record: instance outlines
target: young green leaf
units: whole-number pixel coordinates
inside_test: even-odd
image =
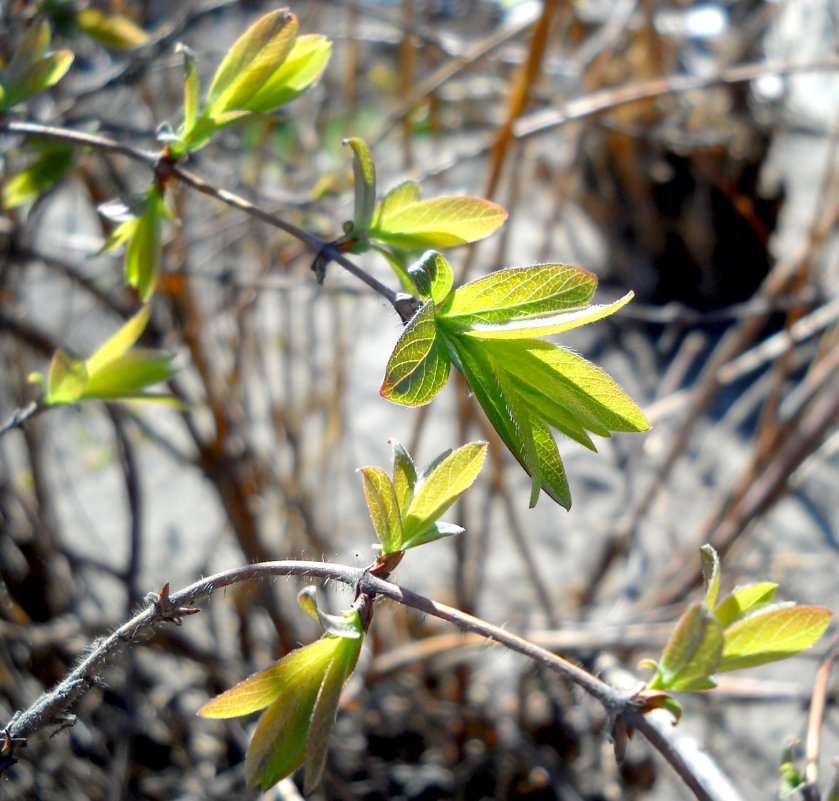
[[[297,598],[299,607],[312,618],[320,623],[325,632],[333,636],[354,639],[361,637],[362,633],[357,624],[355,613],[330,614],[321,610],[317,603],[317,588],[310,584],[299,592]]]
[[[515,339],[540,337],[555,334],[597,321],[613,314],[632,299],[634,293],[630,292],[614,303],[603,305],[593,305],[544,317],[532,317],[525,319],[515,319],[502,323],[475,323],[467,318],[458,321],[465,335],[487,339]],[[446,319],[452,319],[448,311],[442,310],[441,315]]]
[[[442,303],[449,294],[453,283],[453,271],[447,260],[437,251],[429,250],[418,261],[409,268],[408,272],[424,300],[433,299],[436,304]]]
[[[711,546],[707,544],[702,546],[700,550],[702,561],[702,569],[705,586],[705,594],[704,603],[708,609],[714,609],[718,597],[720,585],[720,564],[718,555],[715,549]]]
[[[363,477],[365,495],[370,515],[379,540],[381,544],[381,554],[387,554],[400,550],[403,536],[400,508],[393,482],[383,470],[377,467],[365,467],[358,469]]]
[[[712,617],[703,604],[693,604],[679,621],[665,648],[655,676],[649,685],[649,689],[683,691],[709,689],[716,685],[711,675],[719,666],[723,650],[723,631],[718,621]]]
[[[185,45],[179,43],[177,50],[183,55],[185,76],[184,81],[184,117],[183,128],[188,131],[194,128],[198,119],[200,104],[200,76],[195,58],[191,50]]]
[[[421,187],[419,183],[413,180],[405,180],[386,193],[373,215],[372,224],[374,228],[378,226],[382,217],[392,216],[395,212],[405,206],[419,201],[421,197]]]
[[[451,362],[444,342],[438,331],[435,321],[434,299],[423,305],[405,327],[389,359],[380,393],[384,397],[396,403],[409,406],[419,406],[430,402],[439,392],[447,381]]]
[[[77,23],[80,29],[104,46],[110,48],[124,50],[138,48],[149,40],[149,34],[126,15],[115,13],[108,13],[96,8],[87,8],[80,11],[77,16]]]
[[[390,440],[392,451],[392,480],[399,510],[406,509],[412,497],[417,480],[417,473],[413,460],[404,447],[397,440]]]
[[[425,533],[476,479],[485,459],[487,447],[487,442],[474,442],[456,449],[416,486],[412,502],[403,513],[403,535],[405,543]]]
[[[360,236],[366,231],[370,224],[375,204],[376,190],[376,178],[375,167],[371,152],[364,141],[356,137],[344,139],[344,144],[348,145],[353,149],[354,205],[353,232]]]
[[[482,323],[502,323],[547,316],[586,306],[590,301],[598,284],[594,274],[580,268],[559,264],[542,264],[529,267],[501,269],[459,287],[440,308],[440,314],[448,319],[464,317],[472,318],[464,325]]]
[[[205,105],[205,115],[215,119],[228,111],[245,109],[248,101],[255,95],[282,64],[291,51],[297,37],[298,27],[297,18],[287,9],[279,9],[265,15],[255,22],[232,46],[219,66],[208,89]]]
[[[88,372],[85,362],[61,349],[54,354],[50,364],[46,383],[47,393],[43,401],[45,406],[59,405],[73,403],[82,397],[88,384]]]
[[[427,544],[434,541],[463,533],[464,529],[459,525],[443,522],[437,522],[430,527],[406,540],[403,542],[402,549],[405,550]]]
[[[313,85],[322,75],[328,63],[332,49],[332,42],[323,36],[309,34],[298,37],[284,62],[252,97],[246,100],[244,108],[253,113],[261,114],[270,112],[297,98]]]
[[[770,608],[755,612],[733,623],[725,629],[722,659],[716,670],[726,671],[749,667],[787,658],[811,647],[823,634],[830,622],[832,614],[828,609],[816,606],[783,606]]]
[[[445,248],[475,242],[493,233],[506,219],[507,213],[502,207],[482,198],[449,196],[411,202],[383,207],[376,217],[376,222],[368,231],[369,237],[406,250],[419,250],[427,248]]]
[[[5,76],[10,84],[17,82],[23,75],[47,53],[51,40],[51,33],[49,25],[45,20],[41,19],[35,21],[27,30],[21,38],[9,62],[8,67],[5,71]]]
[[[33,24],[22,38],[9,63],[8,68],[0,73],[0,109],[7,109],[54,85],[64,76],[74,60],[74,54],[66,49],[52,53],[47,52],[51,38],[49,25],[43,20]]]
[[[35,160],[8,179],[2,189],[2,204],[4,209],[11,209],[35,201],[63,179],[73,166],[73,149],[62,144],[55,144],[44,148],[40,156]]]
[[[773,582],[759,582],[738,587],[715,608],[714,614],[725,629],[748,614],[755,611],[771,602],[775,595],[778,585]]]

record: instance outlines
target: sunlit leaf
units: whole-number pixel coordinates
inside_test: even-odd
[[[36,200],[65,177],[73,165],[73,149],[64,145],[56,145],[47,148],[37,159],[7,179],[2,189],[2,202],[4,208],[9,209],[18,207]]]
[[[597,278],[587,270],[560,264],[544,264],[528,267],[502,269],[459,287],[439,310],[446,318],[470,317],[470,323],[505,323],[515,320],[525,320],[536,317],[543,317],[585,306],[590,302],[597,285]]]
[[[416,534],[405,540],[401,545],[404,550],[417,547],[434,541],[463,533],[464,529],[460,526],[454,524],[443,522],[436,522],[425,530]]]
[[[170,354],[161,354],[156,351],[145,349],[135,349],[109,362],[94,373],[88,366],[89,378],[84,395],[85,399],[96,400],[118,399],[125,396],[134,396],[146,387],[165,381],[172,377],[174,371],[171,365],[174,356]]]
[[[390,440],[392,451],[392,481],[399,509],[406,509],[412,497],[417,480],[417,472],[412,458],[404,447],[397,440]]]
[[[482,198],[449,196],[411,202],[398,205],[391,204],[383,205],[376,219],[375,225],[369,229],[369,237],[406,250],[419,250],[427,248],[447,248],[476,241],[493,233],[506,220],[507,212],[499,206]]]
[[[726,628],[749,613],[771,602],[775,595],[778,585],[773,582],[759,582],[738,587],[718,605],[713,612],[723,627]]]
[[[487,447],[486,442],[474,442],[456,449],[445,459],[425,478],[416,487],[412,501],[403,516],[403,536],[406,541],[427,530],[463,493],[476,479],[485,459]]]
[[[463,334],[484,339],[503,339],[536,338],[555,334],[597,321],[613,314],[632,299],[634,293],[630,292],[614,303],[603,305],[591,305],[581,309],[567,311],[544,317],[533,317],[526,319],[516,319],[503,323],[473,323],[469,320],[468,327],[463,328]],[[445,310],[440,310],[445,319],[451,319],[450,313]],[[466,326],[468,318],[461,318],[459,325]]]
[[[406,325],[389,359],[380,393],[384,397],[394,402],[409,406],[423,405],[431,401],[446,383],[450,370],[450,359],[444,342],[440,336],[435,321],[433,300],[429,300]]]
[[[185,73],[184,84],[184,128],[188,130],[193,129],[199,116],[200,100],[200,78],[196,61],[192,52],[187,46],[181,44],[177,46],[184,59],[184,69]]]
[[[98,8],[88,8],[78,11],[77,20],[80,29],[106,47],[116,49],[133,49],[146,43],[149,38],[149,34],[127,16],[116,13],[108,13]]]
[[[217,69],[207,93],[205,109],[207,116],[215,118],[227,111],[246,108],[247,103],[262,87],[288,56],[297,37],[298,25],[295,15],[286,9],[279,9],[265,15],[259,19],[234,43]]]
[[[74,403],[81,398],[87,386],[88,380],[88,372],[84,361],[70,354],[60,348],[55,353],[51,361],[47,378],[47,393],[42,402],[46,406]]]
[[[315,586],[311,585],[302,589],[297,596],[298,604],[303,611],[318,622],[327,633],[334,636],[352,639],[359,639],[363,633],[358,623],[358,617],[355,612],[338,614],[332,614],[322,611],[317,602],[317,590]]]
[[[51,33],[49,25],[45,20],[41,19],[35,21],[27,30],[21,38],[5,71],[8,84],[15,84],[25,72],[45,55],[49,47],[51,39]]]
[[[421,187],[419,183],[413,180],[405,180],[389,191],[383,198],[373,215],[372,224],[374,228],[378,226],[382,216],[389,217],[402,207],[419,201],[421,196]]]
[[[353,227],[355,231],[362,232],[368,228],[374,210],[376,193],[376,175],[374,162],[370,150],[362,139],[354,137],[344,140],[344,144],[349,145],[353,150],[354,207]]]
[[[391,553],[401,549],[402,535],[402,525],[399,504],[394,486],[390,478],[385,471],[377,467],[363,467],[358,470],[363,476],[364,490],[370,515],[384,554]]]
[[[326,68],[332,51],[332,42],[323,35],[299,35],[284,62],[268,79],[253,97],[246,100],[244,107],[253,113],[266,113],[274,110],[300,96],[320,78]]]
[[[708,609],[714,609],[718,597],[720,584],[720,564],[718,555],[715,549],[711,546],[706,544],[700,550],[702,561],[702,568],[705,585],[705,596],[704,600],[705,604]],[[717,618],[719,621],[719,614]]]
[[[45,56],[31,65],[12,83],[7,84],[4,102],[5,107],[11,107],[32,97],[42,91],[56,84],[66,73],[74,61],[74,54],[67,50],[60,50]]]
[[[765,609],[746,616],[726,628],[722,660],[717,669],[725,671],[749,667],[787,658],[811,647],[823,635],[833,615],[828,609],[816,606],[784,606]]]
[[[658,666],[658,672],[651,682],[648,688],[679,691],[709,689],[716,685],[710,675],[719,667],[723,649],[723,631],[717,620],[711,616],[703,604],[693,604],[679,621],[665,648]]]
[[[89,374],[97,374],[109,363],[125,354],[137,341],[147,326],[151,312],[150,305],[145,305],[134,315],[113,335],[95,351],[87,361],[87,369]]]
[[[453,283],[453,271],[447,260],[439,252],[431,250],[426,252],[421,258],[410,267],[408,272],[424,300],[430,298],[439,305],[450,293]]]

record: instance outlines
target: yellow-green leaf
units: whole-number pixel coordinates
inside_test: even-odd
[[[95,375],[100,372],[111,362],[117,359],[127,352],[137,341],[147,325],[151,314],[151,309],[150,305],[145,305],[134,315],[113,335],[94,352],[86,363],[88,375]]]
[[[782,606],[758,611],[735,622],[725,629],[722,659],[717,669],[721,672],[749,667],[787,658],[811,647],[823,635],[833,615],[828,609],[817,606]]]
[[[458,321],[466,335],[486,339],[509,339],[536,338],[558,333],[588,324],[612,315],[631,300],[634,293],[629,292],[622,298],[610,304],[602,305],[591,305],[584,308],[559,313],[548,316],[523,319],[515,319],[501,323],[476,323],[465,317]],[[445,319],[450,319],[452,314],[447,310],[440,310]]]
[[[81,398],[87,386],[88,380],[88,372],[84,361],[70,354],[60,348],[55,353],[51,361],[47,378],[47,392],[42,402],[45,406],[49,406],[73,403]]]
[[[412,497],[417,480],[416,468],[412,458],[401,444],[395,440],[389,440],[392,447],[392,480],[399,510],[406,509]]]
[[[406,250],[439,249],[475,242],[493,233],[506,219],[507,213],[503,208],[487,200],[475,197],[444,196],[427,200],[419,200],[399,205],[383,204],[374,226],[369,229],[369,237]]]
[[[181,44],[177,46],[183,57],[185,74],[184,83],[184,117],[183,128],[187,131],[192,130],[197,122],[200,104],[200,78],[196,61],[192,52],[187,46]]]
[[[4,106],[10,107],[29,99],[38,93],[56,84],[68,71],[74,59],[74,54],[67,50],[60,50],[45,56],[28,67],[14,82],[7,85]]]
[[[364,490],[370,515],[380,543],[382,555],[401,550],[402,534],[402,526],[400,509],[394,486],[389,476],[381,469],[377,467],[363,467],[358,470],[363,476]]]
[[[468,317],[472,323],[500,323],[546,316],[586,306],[590,301],[598,283],[593,274],[583,269],[561,264],[541,264],[528,267],[502,269],[468,283],[455,290],[440,310],[440,314],[449,319]]]
[[[146,349],[134,349],[108,362],[95,372],[88,370],[89,378],[84,395],[85,399],[107,400],[133,397],[138,395],[144,388],[167,380],[172,377],[174,371],[171,366],[174,355]]]
[[[80,11],[77,16],[77,21],[80,29],[106,47],[116,49],[133,49],[146,43],[149,38],[149,34],[127,16],[117,13],[109,13],[97,8],[88,8]]]
[[[773,582],[758,582],[737,587],[734,591],[719,604],[713,612],[723,627],[726,628],[749,613],[771,602],[775,595],[778,585]]]
[[[717,600],[720,584],[720,564],[718,555],[715,549],[711,545],[705,544],[700,550],[702,561],[703,576],[705,584],[705,596],[704,601],[706,606],[709,610],[713,610]],[[717,618],[719,621],[719,614]]]
[[[474,442],[457,449],[437,465],[429,475],[420,481],[416,487],[412,501],[403,515],[403,537],[406,542],[424,532],[455,502],[475,480],[483,465],[487,449],[487,442]]]
[[[453,272],[449,263],[439,252],[431,250],[425,253],[418,261],[409,268],[408,272],[424,300],[430,298],[437,304],[441,303],[449,294],[453,284]]]
[[[719,623],[702,604],[693,604],[679,621],[665,648],[658,666],[658,672],[650,684],[649,689],[684,691],[707,689],[715,686],[712,675],[719,667],[723,649],[723,631]]]
[[[215,118],[228,111],[246,108],[248,101],[255,95],[289,55],[296,39],[298,30],[297,18],[287,9],[279,9],[265,15],[258,20],[234,43],[217,69],[207,93],[205,111],[208,116]]]
[[[353,229],[359,233],[363,232],[368,228],[374,210],[376,191],[376,176],[375,167],[371,152],[365,142],[361,138],[353,137],[344,140],[344,144],[349,145],[353,152],[354,204]]]
[[[420,200],[421,194],[421,187],[419,183],[413,180],[405,180],[397,185],[386,194],[374,212],[372,223],[373,228],[378,227],[382,217],[390,217],[400,208]]]
[[[286,59],[255,94],[247,100],[244,107],[255,113],[266,113],[274,110],[300,96],[320,78],[328,63],[332,49],[332,42],[324,36],[308,34],[298,37]]]
[[[58,145],[48,148],[34,161],[9,178],[2,189],[2,206],[7,209],[15,208],[34,201],[59,182],[69,171],[73,164],[73,149],[64,145]]]
[[[5,72],[8,84],[13,84],[19,80],[21,76],[46,54],[51,40],[51,33],[49,25],[43,18],[35,21],[26,31],[16,48]]]
[[[429,300],[406,325],[389,359],[380,393],[384,397],[396,403],[409,406],[423,405],[431,401],[447,382],[451,362],[444,342],[439,334],[435,321],[434,300]]]

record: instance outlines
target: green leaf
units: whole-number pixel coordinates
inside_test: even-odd
[[[151,312],[150,305],[145,305],[134,315],[113,335],[95,351],[86,362],[88,374],[95,375],[101,372],[108,364],[121,357],[135,344],[147,326]]]
[[[708,609],[714,609],[718,597],[720,584],[720,564],[718,555],[715,549],[710,545],[707,544],[702,546],[700,550],[702,561],[702,568],[705,585],[705,596],[704,600],[705,604]],[[719,621],[719,615],[717,617]]]
[[[465,530],[460,526],[444,522],[437,522],[427,529],[414,535],[408,540],[402,542],[402,549],[405,550],[429,543],[439,539],[461,534]]]
[[[597,321],[613,314],[632,299],[634,293],[630,292],[614,303],[603,305],[593,305],[544,317],[533,317],[526,319],[516,319],[503,323],[477,323],[465,317],[459,321],[465,335],[487,339],[515,339],[541,337],[558,333]],[[444,309],[442,313],[445,319],[451,319],[451,314]]]
[[[370,515],[379,540],[381,544],[381,554],[387,554],[400,550],[403,537],[402,523],[399,505],[394,485],[389,476],[381,469],[377,467],[363,467],[358,470],[362,475],[365,495]]]
[[[358,624],[357,615],[353,612],[336,615],[327,613],[321,610],[317,603],[317,588],[310,584],[299,592],[297,598],[299,607],[321,625],[325,632],[333,636],[354,639],[360,638],[363,632]]]
[[[421,187],[419,183],[413,180],[405,180],[389,191],[383,198],[373,215],[372,226],[377,228],[382,217],[392,216],[395,212],[405,206],[420,200],[421,196]]]
[[[396,205],[383,206],[377,217],[375,226],[369,229],[369,237],[406,250],[419,250],[427,248],[445,248],[475,242],[493,233],[506,220],[507,212],[496,204],[482,198],[447,196]]]
[[[49,25],[46,20],[40,19],[31,25],[21,39],[13,54],[6,71],[6,77],[9,84],[13,84],[47,53],[51,40],[51,33]]]
[[[134,287],[144,302],[148,301],[156,288],[162,253],[162,235],[161,228],[162,218],[170,216],[164,200],[156,189],[152,188],[144,199],[140,215],[134,220],[129,220],[121,224],[103,246],[103,251],[108,251],[126,242],[125,269],[125,280],[128,285]]]
[[[409,268],[408,272],[424,300],[433,299],[436,304],[443,302],[450,292],[453,284],[453,271],[447,260],[438,251],[427,251],[416,263]]]
[[[693,604],[679,621],[664,650],[656,675],[648,688],[680,691],[709,689],[716,685],[710,675],[719,667],[723,647],[723,631],[717,620],[710,615],[703,604]]]
[[[589,361],[566,349],[547,342],[535,340],[515,340],[510,342],[496,341],[484,344],[503,368],[528,386],[532,392],[537,393],[561,406],[585,428],[600,436],[609,437],[611,432],[635,432],[647,430],[650,426],[642,411],[611,377]]]
[[[344,144],[349,145],[353,151],[354,197],[354,208],[353,231],[359,235],[369,227],[372,217],[375,203],[376,191],[376,178],[375,167],[371,153],[365,142],[361,138],[353,137],[344,140]]]
[[[340,693],[356,664],[362,640],[327,636],[301,650],[311,649],[324,642],[316,657],[284,671],[281,693],[277,700],[263,713],[254,732],[246,757],[245,770],[247,783],[267,789],[297,769],[307,757],[312,760],[312,768],[307,770],[308,783],[316,781],[322,771],[329,731],[334,720]],[[274,667],[279,667],[290,657],[286,657]]]
[[[55,353],[51,361],[47,378],[47,393],[42,402],[45,406],[49,406],[73,403],[81,398],[86,388],[88,381],[88,372],[84,361],[70,354],[60,348]]]
[[[481,323],[500,323],[542,317],[585,306],[590,302],[597,285],[597,278],[587,270],[560,264],[544,264],[528,267],[503,269],[458,287],[439,311],[448,319],[463,317],[471,318],[467,325]]]
[[[390,440],[392,451],[392,480],[399,510],[406,509],[412,497],[417,480],[417,472],[412,458],[404,447],[397,440]]]
[[[77,22],[81,30],[106,47],[114,49],[134,49],[146,43],[150,35],[124,14],[108,13],[96,8],[88,8],[80,11],[77,16]]]
[[[175,356],[146,349],[135,349],[109,362],[95,373],[89,371],[89,378],[83,399],[94,400],[114,400],[136,396],[146,387],[168,380],[174,373],[171,363]]]
[[[446,383],[450,370],[450,361],[445,344],[438,331],[435,320],[434,300],[430,300],[421,307],[405,327],[389,359],[380,393],[384,397],[393,402],[409,406],[419,406],[430,402],[439,392]]]
[[[463,493],[474,482],[486,458],[487,442],[475,442],[462,446],[454,451],[445,459],[425,478],[415,488],[414,496],[408,508],[403,514],[403,533],[404,541],[409,541],[418,535],[424,533]]]
[[[2,201],[4,209],[11,209],[36,200],[63,179],[73,166],[73,149],[62,144],[47,147],[39,157],[7,180],[2,190]]]
[[[13,82],[7,85],[4,105],[8,108],[25,101],[42,91],[56,84],[66,73],[74,61],[74,54],[67,50],[60,50],[45,56],[30,66]]]
[[[726,671],[749,667],[787,658],[811,647],[823,635],[833,615],[828,609],[816,606],[785,606],[780,608],[775,607],[755,612],[729,625],[725,630],[725,641],[722,653],[722,660],[717,669],[721,671]]]
[[[245,109],[249,100],[257,93],[290,53],[297,36],[298,26],[296,17],[287,9],[279,9],[265,15],[258,20],[234,43],[217,69],[207,93],[205,108],[205,114],[213,119],[230,110]]]
[[[746,615],[771,602],[775,595],[778,585],[773,582],[759,582],[738,587],[713,610],[715,615],[723,627],[726,628]]]
[[[264,709],[280,699],[284,694],[292,692],[322,664],[328,662],[333,656],[339,638],[323,637],[315,642],[291,652],[270,667],[251,676],[211,700],[201,707],[197,714],[205,718],[224,719],[242,716]]]
[[[300,35],[284,62],[269,78],[254,96],[247,100],[244,107],[255,113],[266,113],[274,110],[300,96],[321,77],[328,63],[332,49],[332,42],[322,35]]]
[[[183,126],[184,130],[189,131],[195,127],[198,118],[200,103],[200,77],[194,55],[186,45],[179,44],[177,49],[183,55],[185,76],[184,83],[184,119]]]

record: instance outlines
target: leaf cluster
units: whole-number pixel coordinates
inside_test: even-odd
[[[424,303],[404,329],[390,357],[380,392],[387,400],[414,407],[430,402],[446,384],[452,363],[462,373],[497,433],[532,479],[531,506],[536,504],[541,489],[567,509],[572,497],[551,428],[595,451],[590,433],[607,437],[613,432],[644,431],[650,425],[633,400],[604,371],[568,349],[537,339],[598,320],[616,312],[631,299],[632,293],[609,305],[589,305],[597,284],[594,274],[560,263],[499,270],[453,290],[453,269],[441,254],[430,250],[407,272]]]
[[[649,660],[642,664],[654,668],[655,674],[648,685],[648,690],[694,691],[710,689],[717,685],[712,674],[755,666],[787,658],[811,647],[824,634],[833,614],[825,607],[797,605],[793,602],[775,602],[777,584],[773,582],[759,582],[738,586],[719,603],[720,569],[718,554],[709,544],[702,547],[705,594],[703,600],[690,606],[680,619],[658,662]]]
[[[197,714],[207,718],[233,718],[263,710],[248,747],[245,764],[247,783],[266,790],[306,762],[305,787],[307,793],[319,783],[326,760],[329,734],[335,718],[341,691],[355,668],[363,640],[364,630],[359,612],[353,609],[334,616],[321,613],[314,600],[314,588],[305,588],[298,599],[302,609],[324,625],[325,633],[319,640],[290,652],[270,667],[246,679],[205,704]]]
[[[470,443],[452,451],[445,451],[422,472],[418,474],[412,458],[399,442],[391,441],[393,460],[391,477],[379,467],[363,467],[358,470],[362,475],[368,508],[379,542],[377,550],[381,557],[393,554],[446,537],[462,533],[462,527],[438,520],[476,479],[486,458],[487,442]]]

